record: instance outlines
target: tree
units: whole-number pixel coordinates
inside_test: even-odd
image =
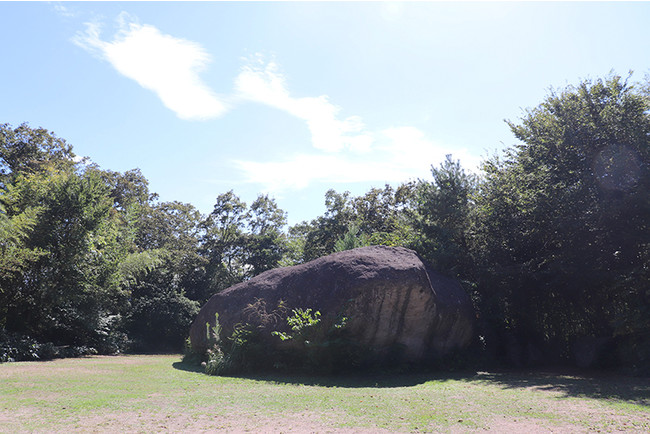
[[[33,129],[25,123],[14,129],[8,124],[0,124],[0,188],[4,189],[6,185],[11,184],[18,176],[39,173],[52,169],[66,171],[75,166],[75,156],[70,145],[43,128]]]
[[[42,252],[37,249],[31,249],[25,245],[25,241],[29,238],[37,219],[37,215],[36,210],[30,209],[20,214],[9,217],[0,203],[0,281],[10,280],[18,278],[20,274],[41,256]],[[0,286],[0,292],[4,292],[2,288],[7,287],[7,283]]]
[[[339,193],[331,189],[327,192],[325,198],[326,211],[324,216],[318,217],[310,222],[301,224],[301,230],[304,234],[304,249],[303,260],[308,261],[331,253],[345,246],[352,249],[352,246],[375,245],[404,246],[409,244],[413,235],[407,217],[407,210],[413,199],[415,191],[415,183],[405,183],[395,189],[387,184],[383,189],[373,188],[364,195],[352,198],[349,192]]]
[[[455,277],[462,276],[467,279],[471,264],[471,260],[468,254],[468,240],[470,227],[469,220],[472,207],[472,196],[477,188],[478,179],[473,175],[465,172],[458,161],[453,161],[451,155],[447,155],[445,161],[437,168],[432,166],[431,171],[433,178],[432,182],[422,181],[417,185],[416,194],[416,203],[411,214],[411,221],[418,235],[413,241],[411,246],[440,272],[448,273]]]
[[[201,254],[209,261],[208,272],[211,277],[211,293],[217,292],[243,280],[247,272],[244,260],[245,238],[244,234],[247,216],[247,206],[232,190],[218,196],[212,212],[202,223],[203,233],[201,244]]]
[[[309,261],[329,254],[334,251],[337,240],[343,237],[348,230],[348,226],[354,221],[354,213],[350,199],[350,192],[338,193],[332,189],[326,191],[325,200],[326,211],[324,216],[318,217],[310,222],[310,228],[306,235],[304,247],[304,262]]]
[[[508,123],[520,142],[502,158],[494,157],[483,164],[485,179],[477,196],[472,247],[482,269],[479,283],[482,314],[500,324],[502,330],[511,332],[524,345],[555,347],[555,353],[567,357],[573,342],[582,337],[595,336],[613,337],[616,319],[637,317],[634,312],[647,307],[649,302],[647,288],[650,200],[649,191],[650,133],[649,98],[619,76],[611,76],[604,80],[586,80],[576,87],[570,86],[560,93],[553,92],[537,107],[527,111],[520,124]],[[636,330],[649,330],[647,321],[630,326]]]
[[[402,184],[395,189],[387,184],[383,189],[375,188],[370,189],[367,193],[352,200],[352,204],[354,211],[354,225],[358,225],[361,237],[367,237],[367,243],[371,245],[408,246],[411,242],[414,234],[408,219],[408,212],[413,203],[416,192],[416,183],[411,182]]]
[[[126,340],[131,340],[134,350],[180,350],[188,328],[201,303],[209,297],[208,261],[198,253],[202,216],[193,206],[176,202],[156,203],[157,195],[149,193],[147,180],[137,168],[123,173],[101,170],[96,164],[78,163],[71,146],[44,129],[32,129],[25,124],[14,129],[7,125],[0,126],[0,329],[0,336],[27,336],[29,341],[77,347],[86,346],[105,352],[125,349]]]
[[[120,274],[122,278],[122,285],[129,294],[129,305],[124,317],[124,330],[131,340],[133,349],[141,351],[179,351],[182,347],[187,332],[199,308],[211,295],[205,269],[207,261],[198,254],[200,232],[201,214],[191,205],[178,202],[147,203],[143,206],[134,205],[129,208],[130,222],[133,226],[135,251],[120,262]],[[152,195],[142,194],[143,198]]]
[[[157,198],[157,194],[150,194],[149,190],[148,181],[144,176],[139,169],[129,170],[123,173],[106,170],[101,170],[95,166],[91,166],[88,170],[96,170],[110,189],[110,195],[114,202],[113,207],[119,211],[126,212],[129,208],[134,206],[145,207],[153,200]]]
[[[139,351],[180,351],[192,322],[199,310],[199,301],[188,299],[184,285],[188,283],[183,274],[188,272],[179,262],[172,251],[159,250],[147,252],[150,257],[141,258],[146,269],[128,283],[130,298],[129,308],[125,315],[124,327],[131,341],[132,349]]]
[[[9,331],[23,332],[38,338],[70,344],[88,344],[99,337],[95,334],[106,311],[105,303],[113,296],[100,285],[101,252],[102,248],[97,242],[100,228],[107,217],[110,206],[106,187],[94,173],[81,174],[51,170],[18,176],[2,198],[8,216],[13,219],[22,215],[38,215],[24,244],[27,249],[39,252],[38,259],[23,268],[19,279],[14,279],[10,288],[3,288],[9,293],[5,325]]]
[[[250,207],[231,191],[217,197],[213,212],[202,223],[203,231],[201,253],[209,262],[208,269],[213,293],[250,278],[264,271],[277,267],[287,251],[286,238],[283,229],[286,223],[286,213],[277,207],[275,200],[265,195],[259,195]]]
[[[359,226],[352,224],[344,236],[338,240],[335,244],[334,251],[338,252],[340,251],[349,250],[370,245],[368,237],[364,234],[360,232]]]
[[[288,228],[286,235],[286,240],[285,244],[286,248],[282,259],[279,264],[281,266],[291,266],[300,264],[305,261],[305,248],[307,237],[312,228],[312,226],[307,222],[303,221]]]
[[[41,250],[28,247],[26,243],[36,223],[37,217],[36,211],[32,209],[11,217],[7,216],[4,207],[0,207],[0,330],[5,328],[10,302],[15,296],[15,288],[18,286],[24,272],[30,268],[43,253]]]
[[[283,232],[283,228],[286,224],[286,213],[278,207],[274,199],[269,198],[267,195],[260,195],[251,205],[248,218],[248,225],[250,232],[247,238],[247,257],[246,261],[252,268],[250,275],[253,276],[265,271],[278,267],[284,255],[287,251],[286,242],[286,238]]]

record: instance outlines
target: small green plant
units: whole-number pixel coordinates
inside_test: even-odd
[[[226,371],[229,365],[229,361],[227,357],[223,352],[219,346],[215,346],[208,349],[207,354],[208,360],[201,365],[204,367],[204,372],[209,375],[220,375]]]
[[[185,338],[184,344],[182,362],[185,363],[195,365],[199,365],[203,358],[204,354],[200,352],[195,351],[192,345],[191,338]]]
[[[208,349],[206,353],[207,360],[202,365],[206,374],[213,375],[226,375],[258,369],[268,363],[268,349],[261,343],[259,330],[248,323],[235,325],[232,333],[227,342],[221,340],[222,327],[218,321],[218,312],[215,316],[215,325],[206,324],[206,329],[208,344]]]
[[[268,331],[268,326],[275,321],[266,321],[256,326],[249,323],[236,324],[230,336],[222,339],[222,327],[216,313],[214,325],[206,322],[206,335],[208,346],[202,365],[206,374],[213,375],[227,375],[245,372],[291,369],[301,369],[311,372],[333,372],[344,366],[348,367],[359,359],[358,347],[346,338],[344,329],[348,320],[346,316],[330,317],[324,318],[321,313],[310,308],[305,309],[297,308],[286,319],[289,331]],[[271,341],[270,336],[277,336],[286,344],[279,346]],[[256,306],[261,310],[266,312],[265,306]],[[278,314],[275,309],[273,315]],[[270,314],[264,318],[271,318]]]
[[[236,324],[230,337],[228,338],[229,344],[225,349],[225,363],[223,373],[228,374],[255,370],[264,359],[263,350],[260,355],[259,334],[259,330],[248,323],[241,324]]]
[[[213,375],[219,375],[228,369],[229,359],[224,353],[220,345],[221,339],[220,335],[222,329],[218,319],[219,315],[215,312],[215,322],[214,326],[210,326],[209,322],[206,322],[206,337],[208,345],[208,348],[206,353],[207,359],[202,365],[206,374]]]
[[[273,331],[272,335],[280,337],[280,339],[284,341],[296,338],[304,338],[304,343],[308,346],[310,333],[321,321],[321,315],[320,311],[315,311],[312,315],[312,309],[310,308],[304,310],[300,308],[292,310],[293,314],[292,316],[287,317],[287,323],[291,328],[292,333],[291,334],[279,331]]]
[[[327,373],[349,368],[356,364],[360,357],[359,347],[346,337],[345,330],[348,318],[342,315],[324,318],[319,311],[314,311],[310,308],[306,309],[299,308],[292,310],[292,316],[286,317],[287,324],[290,328],[290,332],[273,331],[272,335],[277,336],[283,341],[288,341],[281,358],[283,360],[278,366],[297,368],[312,372]]]

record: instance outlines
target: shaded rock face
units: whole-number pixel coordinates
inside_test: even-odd
[[[262,307],[265,312],[272,312],[282,302],[288,308],[283,317],[274,319],[273,330],[287,331],[286,318],[294,308],[310,308],[321,312],[324,317],[342,315],[348,318],[346,329],[353,340],[379,354],[400,348],[406,360],[420,361],[446,354],[451,350],[464,347],[471,341],[473,330],[473,309],[470,299],[457,282],[432,271],[413,251],[403,248],[372,246],[335,253],[301,265],[271,270],[216,294],[202,307],[190,330],[191,343],[194,351],[204,351],[206,347],[206,323],[214,324],[216,312],[223,330],[222,335],[229,336],[236,324],[248,323],[257,326],[262,319],[260,315],[251,315],[251,306]]]

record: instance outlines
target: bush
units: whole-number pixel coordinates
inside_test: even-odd
[[[52,344],[46,345],[41,344],[31,337],[13,333],[6,332],[5,330],[0,330],[0,362],[29,361],[42,359],[45,354]]]
[[[312,373],[324,374],[357,369],[362,365],[364,351],[359,345],[348,338],[345,329],[348,318],[341,315],[334,317],[328,317],[324,320],[319,311],[312,311],[312,309],[294,309],[291,316],[287,317],[287,323],[292,331],[288,333],[276,331],[271,333],[284,341],[289,341],[284,350],[279,355],[278,367],[296,369]]]
[[[183,361],[189,363],[201,361],[206,375],[229,375],[243,373],[277,371],[302,371],[308,373],[329,373],[349,370],[361,366],[363,352],[361,348],[346,337],[344,329],[348,318],[340,316],[323,321],[320,312],[309,309],[295,309],[286,319],[291,332],[269,331],[263,326],[254,326],[248,323],[236,325],[230,337],[225,340],[221,337],[222,329],[216,313],[214,327],[206,322],[206,335],[208,343],[208,349],[205,354],[192,353],[190,341],[186,341],[186,349]],[[286,343],[279,345],[273,344],[270,336],[276,336]]]
[[[222,330],[218,320],[218,314],[215,314],[215,324],[212,328],[206,323],[206,330],[208,342],[208,348],[203,365],[206,373],[210,375],[229,375],[239,373],[265,370],[271,367],[270,361],[274,359],[273,350],[262,339],[261,330],[249,324],[237,324],[227,342],[222,341],[220,334]]]
[[[158,285],[143,283],[138,289],[133,297],[131,311],[125,319],[125,331],[131,341],[130,350],[142,352],[177,352],[182,350],[184,339],[184,330],[188,329],[198,312],[198,305],[196,301],[190,300],[181,293],[172,288],[165,289],[162,284]]]
[[[222,329],[218,319],[218,312],[215,315],[215,325],[211,328],[207,322],[206,325],[206,332],[208,344],[207,357],[207,361],[202,363],[206,374],[211,375],[220,375],[229,369],[230,363],[229,357],[226,356],[221,348],[221,331]]]
[[[56,346],[50,342],[42,343],[29,336],[10,332],[0,329],[0,363],[9,362],[44,360],[50,360],[56,358],[77,357],[97,354],[97,350],[93,347],[83,346]]]

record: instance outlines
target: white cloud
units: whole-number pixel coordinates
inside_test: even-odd
[[[365,127],[359,117],[352,116],[342,120],[339,117],[340,108],[330,102],[327,96],[323,95],[316,97],[294,97],[290,95],[283,75],[279,73],[277,64],[273,62],[265,63],[259,61],[255,63],[244,66],[235,81],[235,89],[239,97],[243,99],[260,103],[282,110],[296,117],[305,121],[311,133],[313,146],[318,149],[329,152],[336,152],[348,149],[357,152],[368,152],[371,148],[373,139],[371,135],[365,131]]]
[[[125,76],[134,80],[143,87],[156,93],[166,107],[175,112],[180,118],[190,120],[214,118],[224,113],[226,108],[223,102],[203,83],[198,74],[211,61],[210,57],[200,45],[190,41],[163,34],[152,25],[142,25],[131,21],[126,14],[122,14],[118,20],[120,27],[112,42],[105,42],[100,37],[100,25],[93,23],[86,23],[86,32],[77,34],[74,40],[76,44],[108,61],[119,72]]]
[[[287,160],[267,162],[246,161],[240,160],[234,162],[245,175],[246,181],[250,183],[261,184],[266,192],[277,193],[288,190],[301,190],[316,182],[332,184],[343,183],[352,183],[374,181],[382,181],[385,177],[396,181],[402,172],[388,163],[374,160],[362,162],[356,161],[339,154],[328,154],[318,155],[298,154]]]
[[[64,5],[59,2],[56,2],[52,4],[54,9],[56,13],[63,17],[67,18],[71,18],[76,16],[76,13]]]
[[[465,169],[477,172],[480,160],[465,149],[440,144],[426,137],[422,131],[414,127],[406,126],[386,129],[380,133],[386,140],[380,148],[380,152],[385,153],[391,163],[407,171],[420,172],[422,168],[426,166],[427,175],[431,164],[436,165],[444,160],[447,154],[451,154],[455,161],[459,159]]]
[[[247,182],[262,185],[266,192],[278,194],[284,191],[303,189],[314,183],[337,184],[345,184],[362,182],[382,184],[386,183],[395,184],[418,178],[429,179],[431,165],[436,166],[445,159],[447,154],[452,154],[454,159],[459,159],[466,170],[477,172],[479,160],[464,149],[457,149],[439,144],[427,138],[422,131],[413,127],[398,127],[384,130],[375,135],[377,144],[372,153],[362,156],[347,152],[312,155],[299,154],[281,161],[262,162],[238,160],[233,162],[244,174]]]
[[[431,164],[437,165],[450,153],[462,162],[466,169],[476,171],[479,161],[468,152],[440,144],[426,137],[422,130],[407,126],[370,132],[358,116],[340,117],[341,109],[325,95],[314,97],[295,97],[289,92],[286,80],[275,62],[265,62],[259,60],[247,63],[235,78],[234,94],[228,101],[253,102],[268,105],[304,121],[310,132],[315,154],[296,154],[283,160],[262,162],[242,159],[232,162],[243,174],[246,182],[260,185],[263,190],[274,193],[303,189],[314,183],[338,184],[343,183],[397,183],[417,178],[429,178]],[[118,19],[119,29],[110,43],[100,39],[100,25],[87,23],[85,32],[77,35],[75,43],[111,63],[116,70],[156,93],[165,105],[183,119],[210,119],[225,113],[228,108],[201,80],[197,74],[210,62],[210,57],[199,44],[167,35],[150,25],[140,25],[123,13]]]

